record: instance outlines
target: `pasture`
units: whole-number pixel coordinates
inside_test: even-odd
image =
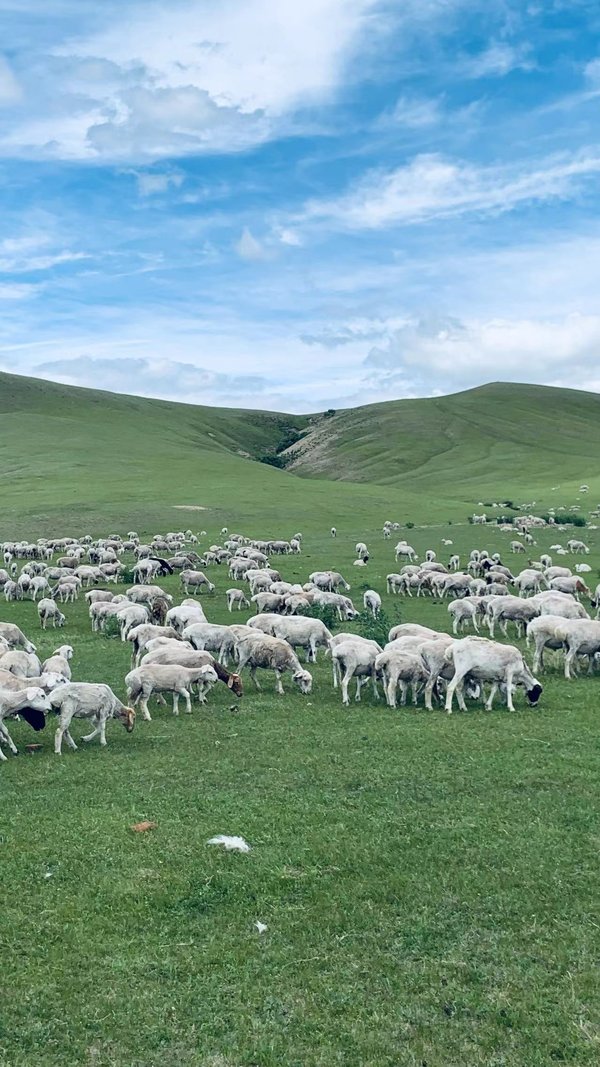
[[[260,694],[245,675],[245,695],[239,703],[219,684],[191,717],[152,705],[153,722],[138,721],[132,735],[110,722],[106,750],[94,744],[53,756],[53,721],[39,737],[23,723],[10,728],[21,753],[0,766],[1,989],[0,1063],[12,1067],[93,1064],[99,1067],[276,1067],[405,1067],[547,1067],[549,1063],[596,1064],[600,1055],[598,865],[598,676],[567,682],[549,657],[540,707],[531,710],[520,691],[512,715],[498,701],[490,714],[472,701],[466,714],[387,707],[365,687],[361,703],[344,708],[332,687],[330,662],[320,652],[311,695],[302,697],[286,677],[284,697],[275,696],[273,675],[262,676]],[[387,618],[451,629],[445,601],[387,596],[384,576],[394,569],[394,539],[385,542],[367,496],[353,513],[310,507],[303,523],[299,493],[294,521],[270,505],[266,519],[247,522],[220,502],[218,516],[175,514],[168,528],[207,529],[203,545],[218,541],[222,522],[251,536],[305,535],[302,556],[275,558],[284,579],[304,581],[315,568],[336,567],[348,578],[357,607],[367,586],[381,593]],[[108,683],[122,699],[130,649],[114,637],[91,634],[84,598],[65,606],[65,629],[41,633],[32,602],[1,604],[0,619],[19,623],[44,657],[65,641],[74,646],[73,679]],[[419,551],[435,548],[441,561],[475,547],[501,552],[510,566],[509,536],[492,527],[443,526],[398,531]],[[249,612],[227,614],[224,592],[232,583],[224,565],[207,571],[217,590],[201,597],[210,622],[245,621]],[[243,856],[207,846],[207,838],[220,833],[243,835],[253,848]],[[355,541],[365,539],[372,553],[367,569],[353,568]],[[535,558],[567,531],[536,532]],[[586,530],[594,581],[600,561],[598,534]],[[129,827],[144,818],[157,822],[157,829],[138,836]],[[179,576],[159,582],[179,600]],[[42,741],[42,750],[26,754],[31,741]],[[88,725],[73,725],[77,741]],[[119,531],[130,528],[125,510]]]

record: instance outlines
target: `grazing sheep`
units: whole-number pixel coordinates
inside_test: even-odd
[[[211,653],[204,651],[197,651],[182,642],[177,642],[171,647],[166,643],[146,653],[140,663],[141,667],[154,664],[161,665],[177,665],[193,668],[210,665],[215,671],[219,681],[226,685],[236,696],[241,698],[243,694],[243,686],[239,674],[230,672],[214,659]]]
[[[447,712],[451,714],[453,697],[458,688],[463,689],[467,675],[481,683],[488,681],[492,683],[490,695],[485,704],[486,710],[491,710],[494,698],[501,684],[506,688],[507,708],[514,712],[513,693],[515,686],[524,686],[530,705],[537,705],[542,692],[542,687],[527,666],[521,652],[514,646],[500,644],[485,638],[470,636],[450,644],[445,653],[446,662],[453,664],[455,672],[448,686],[445,707]]]
[[[427,682],[428,675],[421,657],[417,652],[413,652],[400,648],[386,648],[375,660],[375,669],[382,674],[386,700],[389,707],[395,708],[398,688],[401,692],[401,705],[405,706],[408,686],[411,685],[413,704],[417,704],[418,689]]]
[[[309,582],[316,588],[323,591],[334,592],[338,592],[340,588],[344,589],[346,592],[350,591],[351,587],[339,572],[331,571],[316,571],[309,575]]]
[[[256,607],[257,614],[281,612],[285,609],[285,596],[269,593],[271,592],[259,592],[251,597],[251,601]]]
[[[274,614],[267,623],[267,628],[259,627],[262,631],[284,640],[294,649],[305,648],[306,662],[316,662],[318,647],[329,648],[332,635],[323,622],[318,619],[298,617],[282,617]],[[262,615],[250,620],[249,626],[255,628],[257,623],[266,617]]]
[[[331,535],[332,538],[336,538],[337,534],[337,530],[336,527],[332,526],[330,531]]]
[[[425,639],[433,639],[441,636],[438,632],[428,627],[413,623],[403,623],[394,627],[389,631],[388,638],[390,643],[401,637],[408,636],[421,636]]]
[[[528,647],[532,638],[534,642],[533,669],[534,673],[544,668],[543,654],[545,649],[559,650],[563,648],[563,641],[561,636],[557,636],[557,627],[562,627],[566,621],[563,617],[549,614],[534,618],[528,623],[526,633]]]
[[[20,628],[16,624],[0,622],[0,637],[7,641],[12,648],[20,648],[29,653],[36,653],[36,646],[28,640]]]
[[[369,554],[367,546],[364,542],[358,542],[355,547],[355,550],[358,560],[362,560],[364,561],[368,560]]]
[[[7,744],[12,754],[17,756],[18,752],[6,726],[5,719],[18,715],[26,721],[36,730],[42,730],[45,725],[45,713],[52,709],[47,695],[41,688],[34,686],[28,686],[14,691],[0,688],[0,742]],[[0,747],[0,761],[6,761],[6,756]]]
[[[249,608],[250,604],[242,590],[237,588],[231,588],[226,591],[227,603],[228,611],[231,613],[235,604],[239,612],[243,608]]]
[[[199,702],[206,703],[206,694],[217,681],[218,677],[212,665],[205,664],[195,667],[187,667],[176,664],[169,665],[153,663],[141,666],[128,673],[125,679],[128,698],[135,705],[139,704],[144,720],[152,721],[147,703],[153,693],[171,693],[173,698],[173,715],[179,715],[178,701],[180,696],[184,698],[187,713],[191,714],[191,706],[190,689],[195,683],[198,687]]]
[[[12,672],[15,676],[25,679],[37,676],[42,672],[42,666],[40,661],[35,653],[28,653],[21,650],[11,650],[9,651],[0,652],[0,669]]]
[[[177,633],[181,634],[186,627],[194,623],[202,623],[207,621],[204,611],[200,603],[196,601],[187,600],[183,601],[181,605],[170,609],[167,613],[165,621],[166,625],[171,626]]]
[[[594,620],[564,620],[562,625],[556,625],[555,630],[556,637],[561,639],[566,652],[565,659],[565,678],[569,679],[573,677],[573,671],[575,667],[575,659],[577,655],[586,655],[590,657],[589,668],[590,674],[593,667],[594,658],[600,651],[600,621]]]
[[[55,735],[55,753],[61,755],[63,737],[74,751],[77,747],[68,729],[74,717],[90,719],[94,727],[93,731],[81,739],[86,742],[92,741],[99,734],[102,747],[106,745],[106,723],[108,719],[114,718],[122,722],[128,732],[132,732],[135,724],[135,712],[133,708],[124,706],[108,685],[88,683],[70,682],[54,690],[50,696],[51,708],[59,714],[59,723]]]
[[[38,614],[42,629],[46,630],[48,622],[52,622],[53,628],[64,626],[66,619],[64,615],[60,611],[55,601],[49,598],[44,598],[38,602]]]
[[[583,580],[575,575],[570,577],[561,577],[553,578],[549,583],[550,589],[565,593],[569,593],[575,596],[579,599],[579,594],[583,593],[589,596],[591,595],[590,590]]]
[[[479,628],[477,623],[478,603],[474,603],[474,598],[460,598],[449,603],[447,610],[451,616],[453,621],[453,633],[458,634],[459,630],[466,630],[467,623],[471,623],[475,631],[479,633]]]
[[[214,584],[210,582],[202,571],[190,570],[181,571],[180,577],[186,596],[192,588],[197,592],[201,589],[207,588],[209,592],[213,592],[215,588]]]
[[[312,675],[302,667],[296,654],[286,641],[266,634],[259,633],[255,635],[247,635],[238,642],[237,651],[240,674],[245,666],[249,666],[251,676],[257,689],[261,689],[255,674],[257,669],[274,670],[276,678],[276,689],[279,694],[283,694],[282,677],[288,670],[303,694],[308,694],[312,687]]]
[[[395,548],[395,556],[396,562],[400,557],[407,558],[412,562],[418,558],[414,548],[403,541],[400,541]]]
[[[69,661],[73,655],[73,648],[69,645],[62,645],[48,658],[42,663],[42,672],[57,674],[63,677],[68,681],[71,681],[71,671]],[[1,659],[0,666],[2,666]]]
[[[575,554],[582,553],[589,554],[590,549],[583,541],[575,539],[570,539],[567,543],[567,548],[570,552]]]
[[[381,596],[375,591],[371,589],[364,592],[363,601],[364,609],[372,614],[372,615],[375,620],[381,611],[382,605]]]
[[[356,618],[358,614],[351,599],[341,594],[317,591],[314,595],[313,604],[329,606],[333,607],[337,613],[340,621],[347,621],[351,619]]]
[[[132,663],[138,662],[146,648],[148,642],[155,638],[160,637],[176,640],[180,640],[181,636],[169,626],[158,626],[151,624],[141,624],[128,631],[127,640],[132,643]]]
[[[348,687],[352,678],[356,678],[356,687],[355,700],[360,702],[362,686],[371,679],[375,698],[379,699],[376,677],[377,673],[375,664],[378,654],[373,642],[364,642],[360,643],[353,640],[347,640],[334,645],[331,649],[332,662],[334,673],[334,687],[341,686],[343,705],[349,705]]]

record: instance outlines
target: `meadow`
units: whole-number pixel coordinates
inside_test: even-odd
[[[1,958],[0,1063],[12,1067],[94,1064],[98,1067],[331,1067],[547,1067],[550,1063],[595,1064],[600,1056],[598,858],[598,677],[566,682],[550,658],[539,708],[529,709],[520,693],[514,715],[498,704],[490,714],[472,703],[467,714],[426,713],[421,707],[389,709],[364,688],[362,702],[345,709],[332,687],[330,663],[320,653],[312,694],[302,698],[287,681],[282,699],[268,675],[258,695],[249,680],[239,703],[220,685],[191,717],[156,707],[151,724],[139,720],[133,735],[110,723],[106,750],[94,744],[54,757],[52,722],[39,737],[21,723],[11,732],[22,753],[0,767],[0,830]],[[357,603],[367,585],[381,592],[387,617],[450,629],[444,602],[386,596],[385,574],[395,569],[392,541],[384,541],[374,498],[382,488],[330,485],[329,507],[324,484],[307,482],[265,468],[266,477],[289,478],[296,507],[293,516],[257,495],[257,485],[239,483],[241,498],[202,514],[171,511],[168,528],[206,528],[204,544],[218,541],[222,523],[254,536],[291,536],[298,527],[305,535],[302,556],[276,559],[284,579],[305,578],[315,567],[335,566],[349,579]],[[0,617],[20,623],[45,656],[63,641],[74,645],[73,678],[108,682],[122,698],[130,653],[118,639],[91,634],[84,599],[67,607],[64,630],[40,632],[33,603],[1,604]],[[431,546],[445,563],[450,552],[485,547],[508,558],[508,536],[492,527],[469,527],[464,521],[401,530],[421,555]],[[248,612],[228,616],[223,593],[232,584],[224,568],[212,567],[216,593],[201,598],[210,622],[245,621]],[[225,853],[205,843],[217,833],[242,834],[252,847],[248,854]],[[354,542],[365,539],[372,551],[367,569],[353,568]],[[546,529],[537,536],[537,554],[570,535]],[[595,531],[584,531],[595,574],[600,563],[600,545]],[[66,526],[43,533],[85,532],[73,505]],[[130,826],[143,818],[157,822],[156,830],[136,835]],[[398,497],[381,518],[408,518]],[[161,584],[176,596],[180,580],[174,575]],[[43,749],[27,755],[24,745],[41,740]],[[133,528],[124,510],[118,530]],[[75,725],[76,741],[87,728]]]

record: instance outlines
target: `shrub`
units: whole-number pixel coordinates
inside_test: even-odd
[[[386,612],[381,611],[375,620],[370,612],[362,611],[354,622],[357,624],[359,634],[364,638],[375,641],[383,647],[388,641],[388,635],[391,628],[402,621],[401,609],[397,607],[394,610],[394,616],[393,620]]]
[[[120,627],[117,619],[113,616],[109,616],[106,620],[103,633],[105,638],[112,639],[120,639]]]
[[[555,525],[572,525],[576,527],[585,527],[587,521],[584,516],[577,514],[562,513],[559,515],[550,516],[548,513],[542,516],[547,523],[552,516]]]
[[[136,584],[136,578],[132,570],[128,569],[123,572],[120,576],[119,581],[126,585],[131,585]]]
[[[410,521],[405,524],[407,529],[412,529],[415,527],[415,523],[411,521]]]
[[[333,633],[340,624],[336,609],[332,605],[322,604],[313,604],[303,614],[311,618],[320,619],[329,630]]]

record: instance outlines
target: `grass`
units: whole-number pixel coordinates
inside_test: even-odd
[[[67,532],[79,535],[124,526],[151,532],[195,525],[215,529],[236,523],[255,536],[275,527],[290,536],[297,528],[320,537],[333,522],[341,532],[361,525],[363,515],[377,528],[388,518],[417,523],[462,522],[485,501],[536,502],[536,511],[600,501],[600,476],[592,459],[600,447],[600,398],[592,394],[533,386],[497,384],[443,398],[393,402],[344,411],[327,418],[207,408],[122,396],[0,373],[0,474],[3,490],[3,525],[7,537],[32,537]],[[292,430],[308,435],[292,451],[305,448],[300,458],[283,471],[256,460],[276,454]],[[577,496],[581,482],[591,486],[587,498]],[[182,505],[203,508],[199,513],[179,509]]]
[[[328,661],[320,659],[312,695],[277,698],[269,676],[260,695],[249,683],[239,706],[221,685],[191,718],[158,709],[129,736],[118,724],[109,725],[107,750],[91,745],[57,759],[52,753],[52,725],[42,737],[43,749],[0,766],[1,1025],[0,1064],[12,1067],[94,1064],[100,1067],[332,1067],[546,1067],[555,1062],[596,1065],[600,1053],[597,781],[599,772],[597,676],[567,683],[551,663],[539,709],[485,713],[473,706],[466,715],[387,708],[365,690],[362,703],[345,709],[332,689]],[[285,578],[304,577],[317,566],[333,565],[348,577],[358,604],[367,583],[382,593],[386,615],[448,628],[446,606],[424,598],[403,600],[385,595],[385,574],[393,569],[393,541],[383,541],[367,492],[346,515],[336,542],[324,535],[334,519],[324,499],[316,505],[308,483],[290,479],[304,493],[304,554],[278,563]],[[75,645],[74,677],[110,683],[122,696],[128,649],[117,640],[91,635],[82,602],[66,606],[66,629],[41,635],[32,603],[3,605],[1,617],[21,623],[46,655],[65,640]],[[440,557],[475,546],[506,552],[509,537],[494,529],[459,526],[409,531],[418,553],[433,546]],[[245,620],[248,612],[227,615],[223,591],[231,584],[222,568],[210,570],[218,591],[204,601],[211,621]],[[226,854],[205,844],[216,833],[242,834],[253,847],[248,855]],[[288,518],[268,510],[262,533],[290,534]],[[354,541],[366,539],[372,554],[367,570],[352,568]],[[129,827],[144,817],[158,822],[156,831],[136,836]],[[545,531],[538,536],[537,554],[566,535]],[[20,748],[36,738],[23,723],[12,734]],[[230,528],[244,520],[245,499],[228,513]],[[207,541],[218,540],[219,521],[206,516]],[[590,530],[591,564],[600,566],[600,546]],[[178,578],[163,583],[176,593]],[[455,544],[440,546],[447,532]],[[269,927],[260,936],[253,922]]]

